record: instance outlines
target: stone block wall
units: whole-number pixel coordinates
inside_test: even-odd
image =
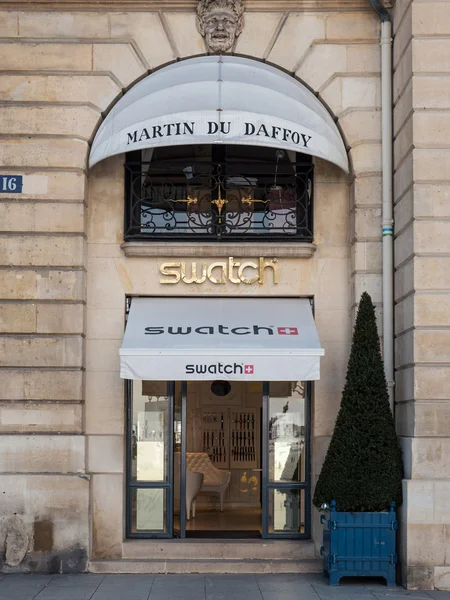
[[[89,173],[86,167],[89,145],[105,111],[137,80],[165,63],[206,52],[191,10],[117,10],[113,10],[42,10],[39,6],[0,11],[0,41],[4,67],[0,76],[0,108],[3,130],[0,164],[7,173],[24,175],[24,194],[0,196],[0,441],[7,454],[2,454],[0,486],[9,500],[0,506],[0,545],[15,530],[27,554],[9,561],[6,570],[78,570],[84,568],[88,556],[120,558],[123,533],[124,386],[117,376],[118,352],[123,331],[125,294],[136,290],[136,273],[142,289],[148,289],[144,259],[125,260],[122,249],[122,158],[109,159]],[[306,10],[283,9],[281,1],[275,10],[247,9],[245,29],[239,38],[235,52],[271,62],[299,77],[330,107],[350,149],[352,172],[350,180],[330,164],[316,162],[316,255],[302,267],[312,283],[316,301],[319,328],[327,351],[322,380],[316,386],[314,421],[314,474],[316,478],[333,428],[345,374],[350,334],[350,316],[363,290],[368,290],[379,307],[381,300],[380,172],[381,168],[379,23],[372,11]]]
[[[396,3],[394,14],[394,38],[395,220],[396,376],[397,426],[402,439],[405,461],[404,503],[402,530],[402,542],[404,578],[410,588],[431,588],[450,589],[450,286],[450,172],[448,168],[450,153],[450,64],[449,60],[450,6],[447,2],[402,1]]]

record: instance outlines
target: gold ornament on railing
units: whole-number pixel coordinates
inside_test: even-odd
[[[189,196],[188,194],[187,199],[176,199],[176,202],[182,203],[186,203],[188,206],[199,203],[198,202],[198,197],[192,197],[190,194]]]
[[[214,200],[211,201],[211,205],[212,204],[216,205],[218,209],[218,213],[220,218],[222,217],[222,213],[224,206],[228,203],[227,199],[222,198],[221,193],[221,186],[219,183],[218,190],[218,198]]]

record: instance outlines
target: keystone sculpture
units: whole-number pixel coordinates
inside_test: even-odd
[[[244,22],[244,8],[240,0],[200,0],[197,9],[197,28],[200,34],[204,37],[208,52],[219,54],[232,50],[237,38],[243,30]]]

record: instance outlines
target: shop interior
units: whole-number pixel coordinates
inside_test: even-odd
[[[195,518],[192,509],[186,524],[186,532],[219,531],[230,533],[239,531],[241,536],[259,537],[261,533],[261,447],[262,387],[260,383],[217,381],[211,382],[189,382],[187,398],[187,423],[186,490],[188,496],[190,472],[201,470],[204,474],[204,481],[195,502]]]
[[[186,537],[247,539],[262,537],[263,509],[262,462],[263,442],[263,384],[259,382],[229,381],[187,381],[186,406],[186,516],[185,527]],[[172,416],[169,410],[170,399],[166,382],[135,381],[133,387],[133,416],[131,468],[133,482],[164,481],[169,477],[169,443],[173,449],[173,530],[176,534],[180,527],[181,423],[181,383],[174,384],[174,399]],[[277,382],[270,384],[268,420],[268,481],[294,484],[307,480],[305,386],[300,382]],[[267,496],[269,529],[273,532],[301,534],[304,530],[305,489],[270,489]],[[161,488],[132,489],[132,517],[133,531],[164,531],[167,526],[168,490]]]

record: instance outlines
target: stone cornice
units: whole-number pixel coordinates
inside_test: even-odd
[[[121,247],[127,257],[157,257],[161,258],[186,257],[205,258],[231,256],[238,258],[249,258],[263,256],[270,249],[270,256],[278,258],[311,258],[317,247],[311,243],[280,243],[272,242],[269,247],[266,243],[255,243],[247,244],[225,243],[200,243],[202,244],[159,242],[155,243],[147,242],[124,242]]]
[[[33,10],[89,10],[94,11],[99,10],[128,11],[126,10],[152,11],[166,10],[164,11],[194,10],[197,5],[197,0],[71,0],[0,0],[0,9]],[[247,11],[268,11],[273,12],[296,11],[334,11],[338,10],[351,11],[372,11],[368,0],[243,0]],[[388,8],[392,7],[393,2],[384,0],[384,4]]]

